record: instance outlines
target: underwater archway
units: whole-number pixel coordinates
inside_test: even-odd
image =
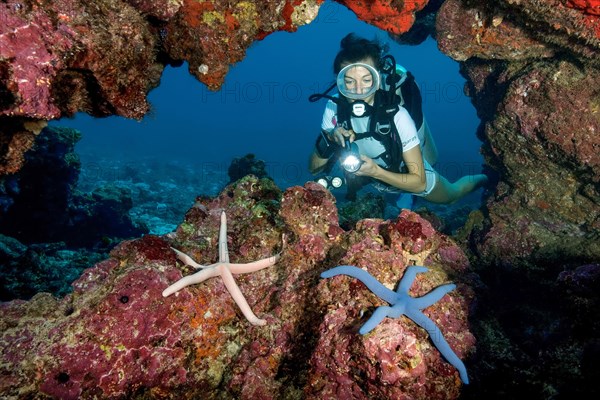
[[[138,216],[152,220],[153,234],[175,226],[197,195],[216,195],[228,181],[228,169],[232,160],[250,153],[265,162],[266,171],[282,189],[314,179],[307,171],[307,159],[312,150],[325,103],[310,104],[307,100],[310,94],[323,91],[333,79],[332,62],[342,37],[351,31],[368,38],[376,37],[389,44],[391,54],[415,75],[422,93],[424,110],[438,146],[440,157],[436,168],[452,181],[466,174],[480,173],[483,160],[479,153],[480,142],[475,135],[479,122],[473,106],[463,92],[465,80],[459,73],[458,63],[441,53],[432,37],[414,46],[399,44],[385,32],[361,21],[347,8],[335,2],[324,2],[315,21],[300,27],[295,33],[277,32],[250,46],[243,60],[231,66],[219,91],[210,90],[187,73],[188,65],[166,68],[161,78],[161,85],[149,93],[151,112],[140,121],[115,117],[96,119],[85,114],[78,114],[75,118],[52,121],[51,126],[65,126],[81,130],[83,135],[76,148],[82,159],[81,188],[89,192],[104,184],[141,181],[158,191],[173,185],[180,188],[181,196],[172,196],[168,190],[153,200],[148,190],[136,198],[158,204],[157,213],[153,215],[151,206],[137,203],[134,208]],[[480,195],[478,191],[456,207],[477,208]],[[163,208],[171,209],[173,199],[182,214],[164,213]],[[183,192],[187,194],[188,203],[182,203]],[[161,218],[170,218],[164,224],[160,223]],[[371,217],[383,216],[375,212]]]

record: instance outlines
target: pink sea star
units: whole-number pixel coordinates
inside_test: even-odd
[[[209,266],[204,266],[197,263],[190,257],[184,253],[178,250],[173,248],[177,255],[177,258],[185,264],[202,270],[194,274],[184,277],[167,288],[162,293],[163,297],[167,297],[188,286],[202,282],[212,277],[221,276],[226,287],[248,321],[254,325],[258,325],[262,326],[266,324],[266,320],[260,319],[254,314],[234,279],[233,274],[237,274],[253,272],[274,265],[280,258],[279,254],[274,256],[249,263],[242,264],[230,263],[227,244],[227,221],[225,212],[222,212],[219,239],[219,261]]]

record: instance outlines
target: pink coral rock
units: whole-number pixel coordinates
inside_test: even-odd
[[[458,397],[461,385],[454,368],[445,362],[437,350],[427,339],[427,333],[407,319],[386,319],[370,334],[364,336],[358,335],[358,329],[371,314],[375,306],[384,305],[364,285],[355,279],[345,277],[320,282],[319,300],[328,310],[319,327],[317,346],[311,358],[308,393],[321,398],[387,398],[446,399]],[[362,220],[350,234],[348,250],[338,264],[360,266],[392,290],[407,266],[426,260],[432,271],[430,277],[423,275],[415,283],[413,296],[419,296],[448,281],[450,276],[460,276],[434,256],[442,246],[446,253],[461,251],[442,235],[435,232],[429,223],[407,209],[394,221]],[[425,311],[430,318],[440,324],[448,341],[460,357],[464,357],[474,350],[475,340],[467,325],[468,306],[474,297],[468,286],[462,285],[457,293],[449,293],[449,300],[443,300]]]
[[[387,320],[372,334],[364,338],[355,331],[362,311],[368,313],[374,299],[359,285],[342,280],[333,285],[319,279],[319,273],[340,261],[361,261],[386,282],[394,282],[412,257],[433,259],[439,245],[451,246],[447,238],[432,231],[429,224],[414,214],[406,214],[394,222],[368,220],[354,232],[344,232],[335,224],[335,201],[324,188],[311,184],[281,192],[267,179],[248,177],[228,187],[215,199],[199,198],[175,233],[164,237],[150,236],[122,243],[112,251],[110,258],[85,271],[73,285],[73,293],[61,300],[41,293],[29,301],[16,301],[0,304],[0,396],[23,398],[41,396],[64,399],[93,398],[327,398],[330,393],[352,394],[358,398],[401,395],[416,398],[455,398],[461,389],[453,369],[444,362],[428,340],[427,333],[405,320]],[[264,327],[254,327],[245,320],[220,280],[211,280],[185,289],[166,299],[160,294],[172,282],[192,272],[178,263],[170,245],[185,249],[203,264],[214,262],[220,214],[225,209],[229,218],[227,237],[232,262],[247,262],[259,255],[267,256],[279,250],[282,231],[290,235],[279,262],[273,267],[238,277],[238,284],[253,309],[268,320]],[[461,283],[461,289],[428,311],[462,358],[474,350],[474,339],[465,327],[470,294],[469,287]],[[449,279],[460,281],[460,277],[440,263],[431,261],[431,278],[419,280],[414,289],[420,293]],[[421,237],[427,243],[422,250],[404,249],[401,242],[407,231],[399,232],[400,220],[407,218],[411,221],[410,237]],[[335,306],[342,298],[346,306]],[[238,251],[246,247],[246,256]]]

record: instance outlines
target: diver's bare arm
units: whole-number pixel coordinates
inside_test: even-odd
[[[356,175],[366,175],[398,188],[404,191],[415,193],[422,192],[426,187],[426,177],[421,153],[419,145],[403,153],[404,161],[408,169],[408,173],[395,173],[386,170],[377,165],[374,161],[367,157],[362,156],[364,163]]]

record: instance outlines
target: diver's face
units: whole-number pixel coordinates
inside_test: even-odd
[[[344,85],[347,92],[358,94],[368,93],[373,87],[376,81],[371,72],[363,66],[358,65],[348,69],[345,74],[344,79]],[[365,102],[371,104],[375,95],[371,95],[364,99]],[[373,62],[369,59],[367,59],[359,62],[373,66]],[[355,100],[349,99],[352,103]]]
[[[374,83],[374,78],[369,70],[361,66],[356,66],[349,69],[345,75],[344,81],[345,85],[347,91],[354,93],[359,94],[367,93],[372,87]]]

